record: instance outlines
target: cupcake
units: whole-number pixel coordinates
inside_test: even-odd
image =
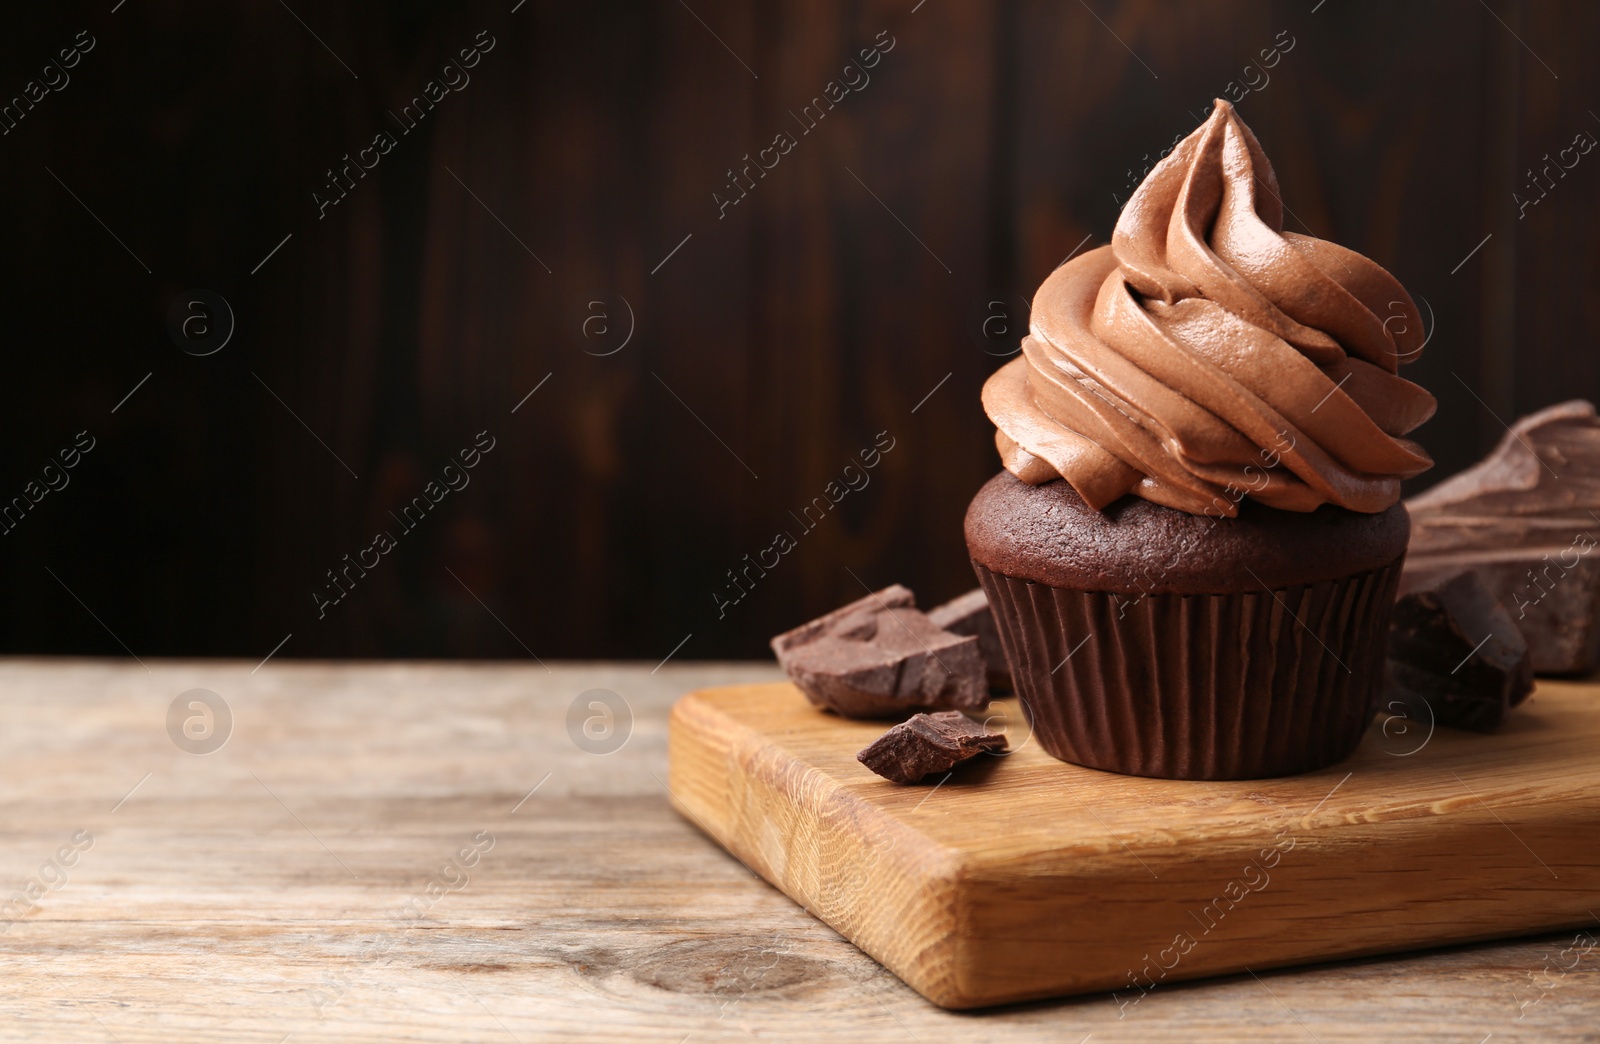
[[[966,540],[1036,738],[1051,755],[1073,763],[1133,775],[1189,779],[1245,779],[1303,773],[1334,763],[1355,750],[1376,708],[1389,618],[1409,531],[1399,483],[1431,466],[1429,455],[1404,436],[1433,414],[1434,398],[1396,373],[1423,348],[1422,321],[1411,297],[1385,269],[1351,250],[1283,229],[1284,210],[1274,172],[1259,143],[1228,102],[1219,99],[1210,117],[1151,171],[1120,214],[1111,243],[1059,266],[1038,289],[1022,353],[987,380],[982,396],[1005,470],[980,489],[966,516]]]

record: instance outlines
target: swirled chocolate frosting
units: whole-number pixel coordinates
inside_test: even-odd
[[[1424,343],[1423,322],[1410,296],[1386,270],[1363,256],[1327,241],[1282,230],[1284,210],[1275,174],[1259,143],[1227,101],[1218,99],[1212,115],[1153,169],[1123,208],[1110,244],[1068,261],[1045,280],[1033,300],[1031,327],[1021,354],[988,379],[982,397],[1006,469],[1030,484],[1063,478],[1095,509],[1129,493],[1185,512],[1233,517],[1243,495],[1277,508],[1307,512],[1327,503],[1362,512],[1381,512],[1399,500],[1401,480],[1432,466],[1424,449],[1402,437],[1434,413],[1433,396],[1397,375],[1398,365],[1416,359]]]

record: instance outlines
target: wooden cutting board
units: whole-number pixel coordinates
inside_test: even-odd
[[[818,712],[788,683],[708,689],[682,697],[670,716],[670,791],[677,809],[746,864],[938,1005],[959,1009],[1107,989],[1127,1013],[1147,994],[1182,979],[1600,923],[1600,685],[1545,681],[1498,734],[1483,736],[1380,715],[1357,754],[1331,769],[1295,778],[1236,782],[1163,781],[1120,776],[1057,762],[1038,748],[1012,700],[992,704],[993,727],[1005,726],[1015,752],[980,758],[942,779],[904,788],[880,779],[854,759],[886,727]]]

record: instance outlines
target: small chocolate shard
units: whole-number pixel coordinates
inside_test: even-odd
[[[1575,400],[1545,408],[1518,421],[1485,460],[1406,502],[1413,526],[1402,582],[1402,592],[1433,586],[1464,569],[1474,569],[1515,621],[1530,649],[1533,671],[1542,674],[1588,673],[1600,665],[1600,554],[1593,553],[1600,542],[1600,420],[1590,402]]]
[[[988,684],[991,690],[1010,691],[1013,687],[1010,668],[999,639],[998,631],[983,588],[975,588],[965,594],[928,611],[928,618],[941,628],[959,635],[970,635],[977,638],[980,652],[985,664]]]
[[[1496,729],[1512,708],[1524,700],[1533,687],[1530,651],[1510,614],[1475,572],[1467,571],[1402,596],[1394,606],[1388,639],[1384,702],[1404,705],[1410,718],[1481,732]]]
[[[997,752],[1007,749],[1007,739],[1002,733],[989,733],[984,725],[969,718],[958,710],[927,714],[922,712],[893,727],[857,755],[857,759],[875,773],[897,783],[906,784],[916,783],[932,773],[943,772],[984,752]]]
[[[854,718],[896,717],[921,708],[980,708],[988,702],[983,661],[976,637],[948,633],[915,608],[911,591],[896,584],[836,610],[773,639],[771,645],[782,667],[813,704]]]

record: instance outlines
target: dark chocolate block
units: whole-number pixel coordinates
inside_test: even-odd
[[[1431,586],[1405,594],[1397,601],[1391,618],[1384,700],[1392,710],[1400,703],[1411,719],[1478,731],[1492,731],[1533,688],[1529,649],[1511,616],[1475,572],[1463,572]]]
[[[893,727],[856,756],[860,762],[879,775],[901,784],[915,783],[932,773],[943,772],[984,752],[1005,750],[1008,742],[1003,734],[989,733],[984,725],[967,717],[957,710],[929,714],[919,714]]]
[[[1600,666],[1600,554],[1593,553],[1600,540],[1600,423],[1590,402],[1575,400],[1544,409],[1518,421],[1485,460],[1407,502],[1413,525],[1401,591],[1431,586],[1467,568],[1476,571],[1513,618],[1529,646],[1535,673],[1586,673]]]
[[[774,638],[770,643],[781,665],[812,703],[849,717],[894,717],[923,708],[980,708],[988,702],[984,663],[976,638],[946,632],[914,608],[914,597],[908,589],[896,584]]]
[[[975,588],[965,594],[929,611],[928,618],[938,626],[957,635],[970,635],[977,638],[980,652],[986,667],[988,684],[991,690],[1011,691],[1012,687],[1011,672],[1000,641],[997,628],[985,593],[981,588]]]

